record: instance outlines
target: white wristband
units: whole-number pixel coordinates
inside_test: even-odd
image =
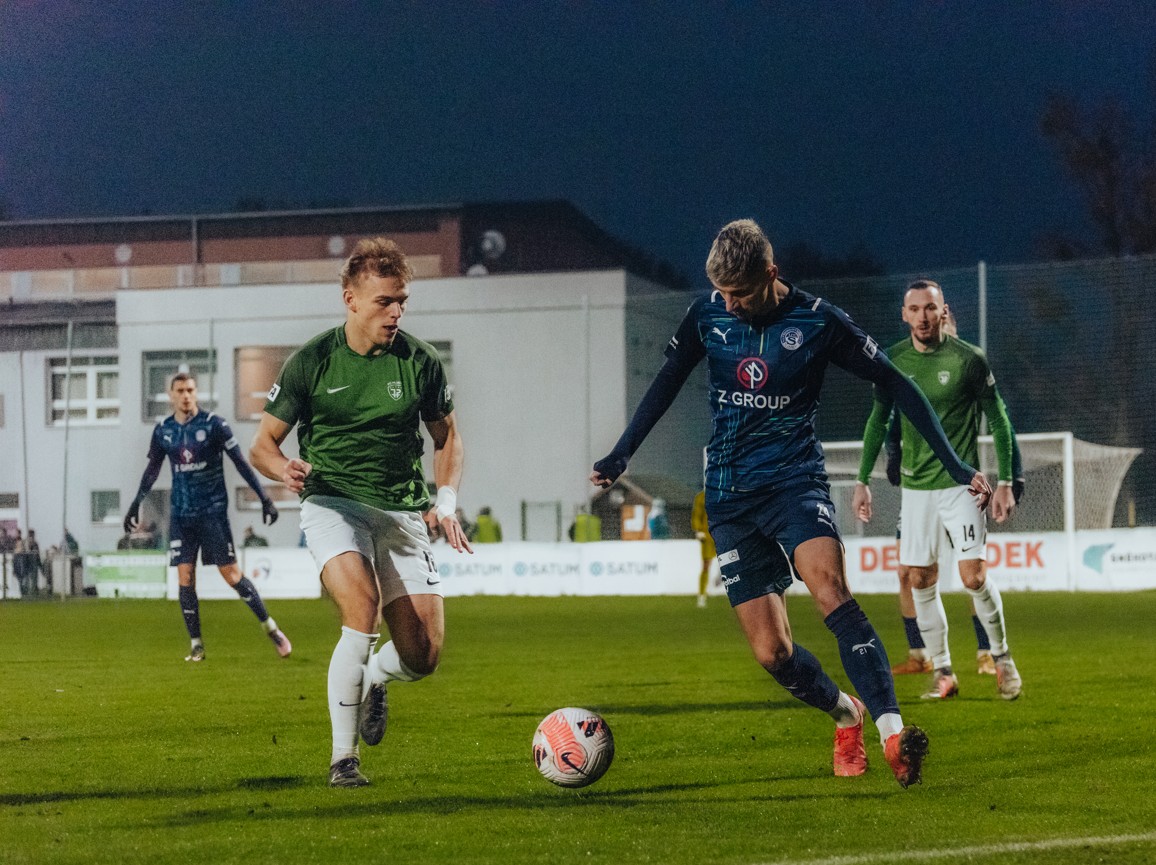
[[[443,486],[438,489],[435,502],[436,515],[439,520],[443,519],[456,513],[457,501],[457,497],[456,490],[449,486]]]
[[[1001,480],[997,482],[997,486],[1002,487],[1010,487],[1013,485],[1013,481],[1007,481]]]

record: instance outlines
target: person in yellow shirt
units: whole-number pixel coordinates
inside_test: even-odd
[[[691,526],[701,546],[702,565],[699,577],[697,606],[705,607],[707,603],[707,590],[709,579],[717,558],[717,551],[713,540],[710,534],[705,504],[705,490],[701,490],[696,494],[693,504],[691,518]]]

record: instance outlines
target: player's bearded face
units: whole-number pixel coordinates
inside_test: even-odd
[[[770,304],[767,288],[743,289],[731,289],[720,286],[716,286],[722,295],[726,304],[727,311],[743,321],[752,321],[768,311]]]
[[[935,343],[940,340],[945,308],[939,291],[925,289],[909,291],[905,300],[903,319],[911,329],[913,337],[922,343]]]

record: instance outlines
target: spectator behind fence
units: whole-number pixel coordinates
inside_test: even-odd
[[[648,518],[648,526],[651,539],[658,540],[670,539],[670,527],[664,499],[660,498],[653,498]]]
[[[34,531],[30,530],[28,539],[23,538],[21,531],[17,529],[13,545],[13,571],[20,589],[21,595],[26,597],[36,593],[37,588],[37,579],[40,563],[39,547],[36,541]]]
[[[502,541],[502,531],[500,523],[494,518],[490,507],[486,506],[480,509],[474,527],[474,533],[470,539],[478,543],[497,543]]]
[[[246,526],[243,533],[242,547],[248,548],[251,547],[268,547],[269,545],[266,538],[255,533],[253,526]]]

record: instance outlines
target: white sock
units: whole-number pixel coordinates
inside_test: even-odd
[[[840,691],[838,702],[828,713],[836,722],[837,727],[844,728],[855,726],[862,722],[863,718],[849,696],[844,692]]]
[[[989,639],[993,656],[1000,656],[1008,653],[1001,595],[994,581],[988,576],[983,587],[976,591],[967,589],[974,602],[977,615]]]
[[[383,645],[378,652],[374,653],[370,659],[368,666],[370,681],[375,684],[393,681],[416,681],[424,677],[409,669],[402,661],[392,640]]]
[[[260,623],[267,634],[270,634],[277,630],[277,625],[274,619],[270,616]]]
[[[951,659],[947,641],[948,629],[947,619],[937,583],[927,588],[913,588],[912,592],[916,611],[917,623],[928,653],[936,670],[951,667]]]
[[[358,731],[359,709],[362,698],[362,683],[370,653],[378,635],[362,633],[343,626],[341,636],[334,650],[328,672],[328,698],[332,729],[332,751],[331,764],[341,759],[358,755]]]
[[[886,745],[887,738],[900,733],[903,727],[903,722],[901,716],[897,713],[885,713],[876,720],[876,724],[880,735],[881,744]]]

